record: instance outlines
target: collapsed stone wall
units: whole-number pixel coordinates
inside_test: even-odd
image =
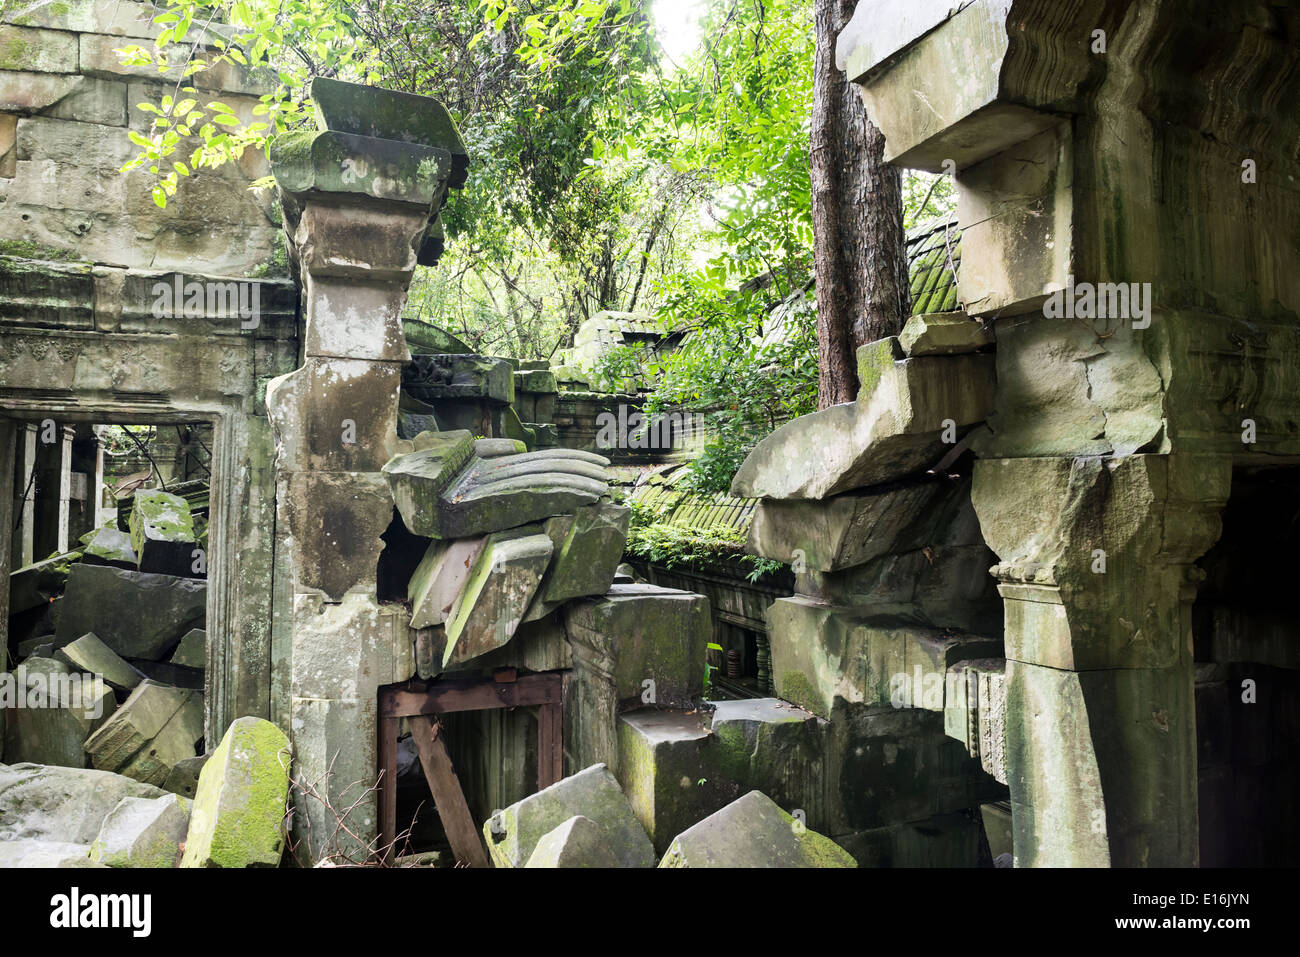
[[[1300,202],[1293,176],[1297,116],[1283,106],[1297,96],[1297,12],[1265,3],[1079,3],[1066,9],[1047,0],[990,0],[959,6],[861,3],[838,42],[837,59],[886,137],[886,159],[899,165],[956,174],[963,241],[959,291],[963,308],[995,331],[996,378],[984,404],[988,426],[969,442],[976,455],[971,496],[981,532],[998,559],[991,569],[1005,606],[1002,736],[1018,865],[1194,865],[1206,836],[1198,825],[1196,652],[1192,643],[1191,604],[1204,573],[1194,565],[1220,535],[1220,513],[1242,468],[1288,463],[1300,449],[1295,362],[1300,321],[1300,238],[1275,224],[1294,221]],[[1263,646],[1239,649],[1245,661],[1262,662]],[[969,386],[977,373],[953,370]]]
[[[182,423],[211,429],[212,532],[207,560],[212,570],[206,623],[216,639],[209,644],[205,706],[210,741],[237,715],[271,715],[272,542],[264,532],[274,524],[273,447],[264,399],[267,382],[295,366],[298,352],[298,291],[274,264],[277,229],[268,191],[250,192],[249,183],[266,172],[265,158],[250,150],[239,164],[197,172],[163,210],[153,204],[146,170],[118,171],[135,149],[128,134],[148,128],[148,117],[134,106],[177,78],[149,68],[123,66],[113,49],[156,36],[152,7],[127,0],[71,0],[55,4],[9,5],[0,19],[0,211],[6,238],[0,246],[0,449],[15,468],[0,470],[0,536],[9,536],[23,501],[23,480],[38,466],[39,424],[48,420],[81,439],[96,424]],[[218,97],[245,118],[268,87],[263,77],[226,67],[195,76],[202,102]],[[34,550],[5,537],[0,543],[0,573],[12,572],[12,561],[35,560]],[[8,624],[7,594],[0,598],[0,623]]]

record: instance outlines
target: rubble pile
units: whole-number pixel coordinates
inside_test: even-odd
[[[125,867],[138,868],[278,866],[285,841],[285,818],[289,785],[289,743],[284,733],[265,720],[248,717],[236,720],[203,766],[193,800],[117,772],[31,763],[0,764],[0,867]]]
[[[136,490],[116,522],[84,535],[79,550],[12,572],[9,660],[15,663],[0,688],[0,759],[11,765],[28,764],[112,772],[187,798],[193,797],[202,763],[206,601],[205,518],[191,510],[206,511],[206,490],[191,490],[192,501],[166,490]]]

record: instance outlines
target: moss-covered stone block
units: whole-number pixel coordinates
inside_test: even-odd
[[[524,866],[528,868],[614,868],[620,865],[606,841],[604,829],[589,818],[579,815],[570,818],[542,837]]]
[[[112,867],[171,868],[177,866],[181,853],[181,843],[185,840],[192,804],[190,800],[170,794],[161,798],[124,798],[108,816],[90,850],[90,860]]]
[[[619,715],[619,754],[618,777],[633,811],[655,845],[656,853],[661,854],[678,833],[734,799],[739,794],[738,785],[714,765],[706,714],[695,711],[645,709]]]
[[[162,490],[141,490],[135,492],[129,524],[132,548],[136,555],[142,572],[191,577],[204,577],[193,573],[193,552],[196,546],[196,534],[188,503],[181,497]]]
[[[447,618],[446,627],[447,644],[444,654],[444,667],[467,662],[500,648],[512,638],[537,592],[550,559],[553,546],[550,538],[533,527],[490,535]]]
[[[853,856],[829,838],[807,828],[805,824],[783,810],[762,792],[752,791],[676,836],[658,866],[666,868],[684,867],[701,868],[794,868],[857,867]]]
[[[543,837],[574,816],[584,816],[599,825],[604,833],[606,844],[620,867],[651,867],[655,861],[653,848],[613,775],[604,764],[596,764],[530,796],[493,815],[484,825],[483,831],[493,863],[498,867],[521,867],[530,859]]]
[[[572,598],[604,594],[611,586],[626,543],[630,509],[606,503],[578,508],[563,540],[558,544],[548,572],[544,592],[545,601],[558,603]]]
[[[251,716],[235,720],[202,770],[181,862],[181,867],[231,867],[278,866],[284,845],[284,821],[289,790],[290,745],[286,734],[270,722]]]

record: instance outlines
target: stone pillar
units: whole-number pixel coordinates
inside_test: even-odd
[[[46,420],[39,425],[36,459],[36,482],[33,490],[35,513],[33,539],[34,554],[40,559],[48,558],[52,553],[63,553],[68,550],[69,536],[69,514],[71,487],[72,443],[75,436],[75,427],[66,425],[58,426]]]
[[[104,520],[103,494],[104,490],[104,448],[102,434],[96,426],[94,437],[94,465],[91,486],[88,492],[91,498],[89,509],[91,517],[91,529],[97,529],[103,526]]]
[[[34,423],[19,423],[14,426],[17,469],[13,487],[13,512],[18,516],[11,548],[11,567],[17,569],[32,564],[34,560],[35,500],[35,471],[38,425]]]
[[[0,467],[0,581],[5,585],[0,591],[0,672],[8,668],[7,652],[9,603],[9,574],[12,569],[15,494],[14,490],[15,470],[13,466]],[[0,460],[7,462],[17,462],[18,441],[22,433],[21,425],[11,419],[0,417]],[[2,750],[3,729],[0,725],[0,761],[3,757]]]
[[[1126,457],[1030,457],[978,461],[972,497],[986,539],[1001,560],[992,570],[1005,604],[1005,654],[1007,659],[1006,762],[1013,812],[1016,862],[1021,866],[1191,866],[1198,860],[1194,680],[1190,610],[1200,572],[1192,563],[1219,537],[1219,513],[1230,491],[1231,461],[1226,457],[1137,455]]]
[[[373,787],[376,781],[377,687],[412,677],[414,666],[404,607],[377,602],[376,575],[382,535],[394,517],[393,500],[381,470],[397,449],[397,411],[402,365],[410,359],[399,318],[409,283],[463,148],[445,110],[433,99],[317,79],[312,89],[321,131],[280,137],[271,159],[285,215],[285,227],[304,296],[305,323],[302,367],[269,383],[267,406],[277,446],[277,567],[287,570],[291,585],[280,598],[281,644],[289,649],[290,723],[295,762],[295,833],[307,856],[316,861],[337,854],[352,860],[369,859],[377,822]]]

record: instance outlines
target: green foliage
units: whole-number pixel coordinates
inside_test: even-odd
[[[946,174],[931,174],[920,171],[905,171],[903,178],[904,225],[908,230],[953,212],[956,205],[956,190],[951,176]]]
[[[150,49],[136,42],[117,49],[123,65],[154,66],[170,92],[131,106],[154,117],[148,132],[127,132],[139,152],[122,170],[146,169],[153,178],[152,199],[163,208],[194,169],[217,167],[238,160],[248,148],[267,150],[271,136],[305,123],[308,113],[303,97],[307,81],[314,75],[378,77],[371,71],[372,51],[354,41],[353,20],[343,2],[329,0],[166,0],[152,19],[163,28]],[[196,88],[191,78],[214,69],[247,70],[264,79],[273,90],[261,96],[248,115],[240,116],[233,107]]]
[[[785,567],[783,563],[745,553],[746,535],[744,531],[726,526],[699,527],[666,523],[662,510],[630,501],[629,505],[632,509],[626,548],[627,553],[666,568],[681,566],[703,567],[718,562],[734,561],[748,568],[747,579],[752,582],[764,575],[776,572]]]
[[[686,490],[708,493],[726,493],[737,469],[754,445],[784,421],[817,410],[817,358],[814,302],[800,291],[768,313],[759,293],[747,293],[713,303],[717,308],[706,325],[696,331],[660,366],[660,385],[647,401],[647,412],[679,407],[704,412],[711,436],[682,486]]]

